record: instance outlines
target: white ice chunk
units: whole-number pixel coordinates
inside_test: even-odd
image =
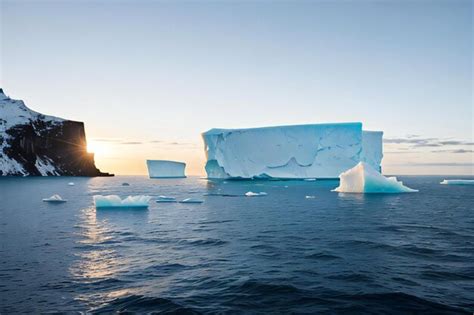
[[[156,201],[158,203],[159,203],[176,202],[176,198],[167,196],[159,196]]]
[[[151,178],[185,178],[185,168],[186,164],[182,162],[171,161],[165,160],[147,160],[147,166],[150,179]]]
[[[306,197],[305,195],[305,199],[315,199],[316,197],[311,195],[307,195]]]
[[[204,201],[199,199],[191,198],[187,198],[181,201],[178,202],[182,203],[203,203]]]
[[[150,196],[142,195],[133,196],[129,196],[122,200],[119,196],[115,195],[110,195],[106,196],[100,195],[94,195],[93,197],[96,208],[115,208],[119,207],[126,208],[144,208],[148,207],[148,203],[151,198]]]
[[[73,186],[76,184],[74,182],[70,182],[69,181],[68,186]]]
[[[334,191],[346,193],[393,193],[416,192],[417,190],[412,189],[403,185],[402,181],[397,181],[396,177],[385,177],[375,170],[368,164],[363,162],[360,162],[354,167],[340,174],[340,184]]]
[[[457,179],[451,180],[446,180],[446,179],[441,182],[440,183],[440,184],[449,185],[474,185],[474,180]]]
[[[336,124],[319,124],[283,126],[243,129],[212,129],[202,134],[205,145],[207,161],[205,169],[209,178],[296,178],[300,179],[309,178],[337,178],[340,173],[354,166],[361,161],[371,164],[375,170],[379,170],[382,157],[382,132],[372,132],[362,131],[362,123],[338,123]]]
[[[60,203],[67,202],[67,200],[63,199],[62,198],[60,195],[56,194],[48,198],[44,198],[43,201],[44,202],[56,203]]]
[[[315,181],[318,179],[314,178],[308,178],[304,179],[304,181]]]
[[[256,192],[258,193],[250,191],[248,192],[247,193],[246,191],[245,196],[250,197],[261,196],[265,196],[268,194],[265,192]]]

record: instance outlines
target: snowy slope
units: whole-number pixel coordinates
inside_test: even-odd
[[[202,134],[204,140],[207,159],[206,170],[209,178],[336,178],[344,171],[354,166],[363,160],[379,171],[382,154],[382,132],[363,132],[361,123],[340,123],[338,124],[320,124],[270,127],[245,129],[212,129]]]

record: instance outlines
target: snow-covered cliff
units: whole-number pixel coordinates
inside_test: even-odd
[[[0,89],[0,176],[58,176],[62,175],[77,176],[107,176],[111,174],[101,172],[95,167],[93,154],[87,152],[85,132],[83,123],[41,114],[30,109],[20,100],[14,100],[5,95],[2,89]]]
[[[336,178],[344,171],[353,167],[361,161],[368,163],[375,169],[379,171],[382,157],[382,132],[363,132],[361,123],[339,123],[337,124],[319,124],[241,129],[212,129],[202,134],[205,144],[205,149],[207,158],[206,171],[209,178]]]

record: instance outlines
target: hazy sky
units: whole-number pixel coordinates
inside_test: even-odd
[[[40,112],[85,122],[88,139],[96,153],[97,164],[102,170],[122,174],[146,174],[145,158],[174,159],[188,162],[188,174],[204,174],[204,150],[200,133],[214,127],[230,128],[303,123],[361,121],[367,129],[385,131],[384,173],[394,174],[473,174],[473,6],[472,1],[255,1],[1,1],[1,72],[0,85],[11,98],[23,99],[29,107]]]

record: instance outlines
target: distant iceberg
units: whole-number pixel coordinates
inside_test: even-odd
[[[159,196],[156,201],[158,203],[165,203],[176,202],[176,198],[172,197],[164,196]]]
[[[43,202],[56,203],[63,203],[68,201],[62,198],[60,195],[56,194],[48,198],[44,198],[43,201]]]
[[[446,180],[446,179],[441,182],[440,183],[440,184],[447,185],[474,185],[474,180],[457,179],[451,180]]]
[[[150,179],[151,178],[185,178],[185,168],[186,164],[182,162],[171,161],[165,160],[147,160],[147,166]]]
[[[204,201],[200,199],[192,198],[187,198],[178,202],[181,203],[203,203]]]
[[[205,146],[207,161],[205,168],[209,178],[225,179],[230,178],[242,178],[247,179],[254,178],[301,179],[336,178],[344,171],[355,166],[359,162],[364,162],[370,165],[376,170],[381,171],[380,165],[382,157],[382,140],[383,132],[362,130],[362,123],[331,123],[329,124],[317,124],[240,129],[212,129],[202,134]]]
[[[148,207],[148,204],[151,198],[150,196],[142,195],[133,196],[129,196],[122,200],[119,196],[115,195],[110,195],[106,196],[100,195],[94,195],[93,197],[96,209],[103,208],[144,208]]]
[[[412,189],[403,185],[402,181],[397,181],[396,177],[386,177],[375,170],[368,164],[360,161],[356,166],[340,174],[340,184],[334,191],[345,193],[396,193],[417,192],[417,190]]]
[[[250,191],[248,192],[247,193],[246,191],[245,196],[250,197],[265,196],[268,194],[265,192],[256,192],[258,193]]]

